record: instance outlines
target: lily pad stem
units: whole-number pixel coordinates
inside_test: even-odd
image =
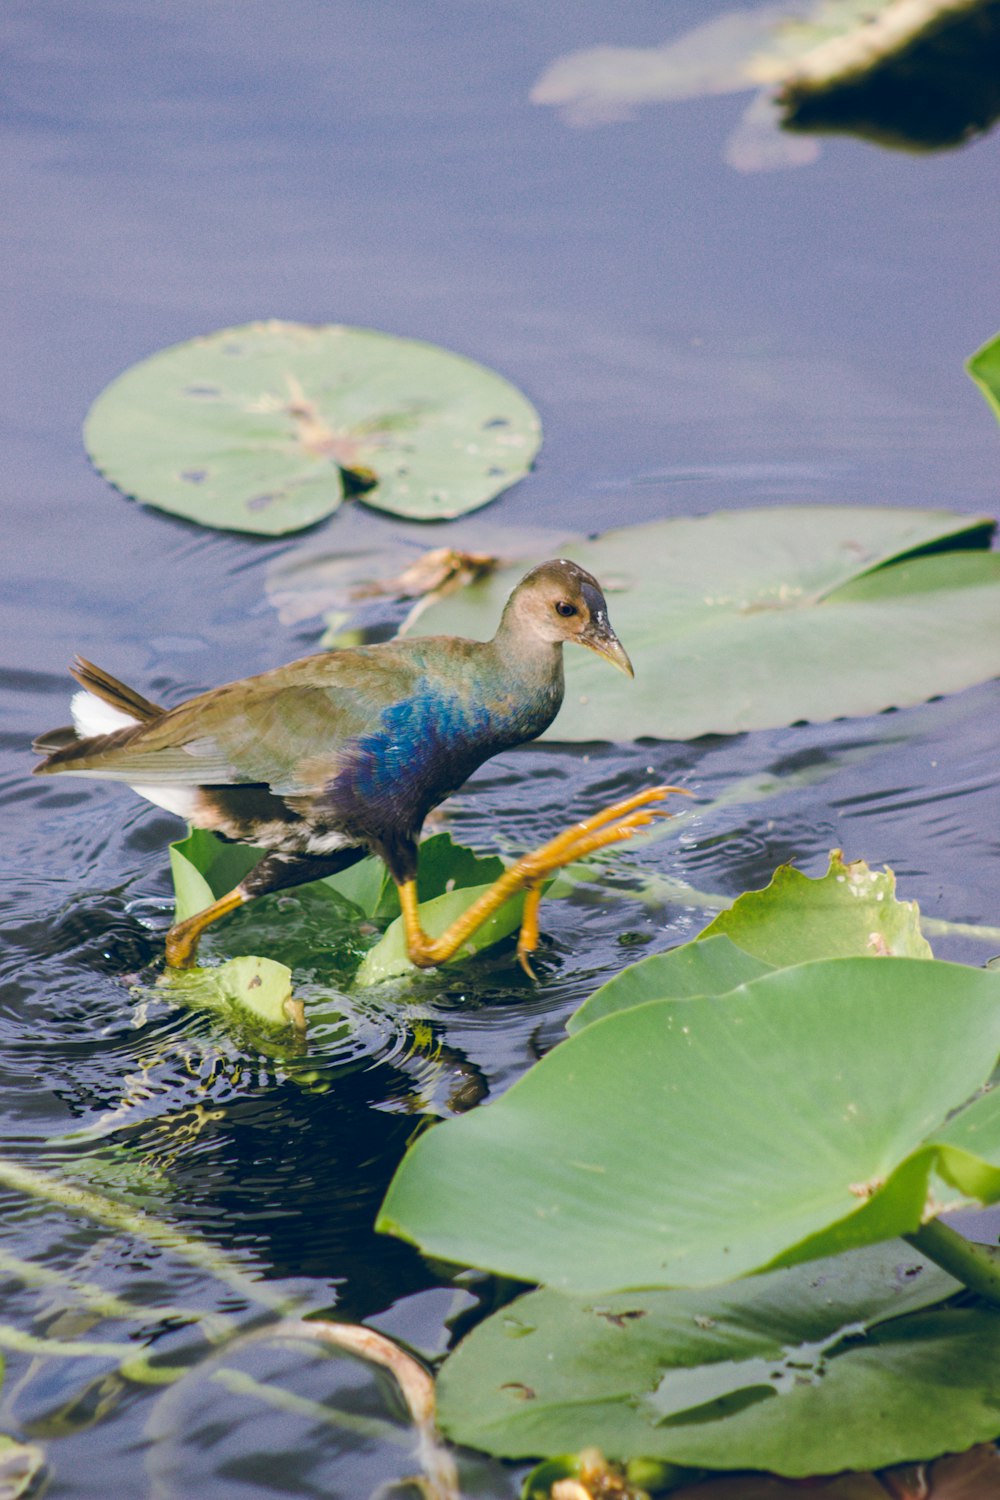
[[[961,1282],[968,1288],[993,1304],[1000,1306],[1000,1248],[970,1241],[939,1219],[932,1219],[915,1232],[904,1237],[913,1247]]]

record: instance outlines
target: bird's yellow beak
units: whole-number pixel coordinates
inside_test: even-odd
[[[605,617],[593,618],[590,627],[578,637],[579,643],[583,645],[608,661],[631,678],[635,675],[629,656]]]

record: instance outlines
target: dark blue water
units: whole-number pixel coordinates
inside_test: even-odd
[[[171,904],[165,850],[178,825],[114,786],[30,783],[30,735],[66,720],[67,662],[75,649],[166,701],[290,659],[316,643],[315,621],[282,627],[263,589],[268,565],[289,545],[211,534],[121,500],[86,465],[78,429],[92,397],[129,362],[195,333],[266,316],[375,326],[447,345],[502,370],[539,405],[546,441],[535,475],[494,506],[489,519],[578,529],[735,506],[798,502],[909,504],[996,514],[1000,431],[960,364],[998,325],[996,139],[925,159],[831,138],[808,168],[741,175],[723,163],[723,145],[749,94],[642,108],[632,121],[579,130],[528,99],[533,82],[559,54],[603,42],[650,46],[707,18],[708,3],[531,6],[521,0],[353,6],[334,0],[10,5],[2,152],[2,664],[3,948],[0,954],[0,1156],[73,1173],[222,1248],[275,1292],[384,1328],[432,1354],[447,1346],[446,1318],[471,1298],[408,1248],[372,1234],[374,1211],[422,1106],[503,1088],[560,1035],[564,1015],[629,958],[697,932],[704,908],[588,895],[547,906],[540,986],[529,986],[502,951],[387,1000],[313,990],[309,1058],[261,1055],[201,1017],[138,1001],[130,984],[158,955]],[[145,1343],[192,1366],[170,1389],[120,1381],[111,1359],[10,1357],[0,1396],[0,1429],[43,1444],[54,1497],[361,1495],[414,1467],[393,1401],[364,1367],[263,1343],[231,1361],[265,1385],[396,1425],[396,1437],[276,1406],[221,1384],[199,1333],[161,1304],[221,1308],[253,1323],[255,1297],[127,1234],[3,1188],[2,1251],[135,1300],[136,1318],[82,1317],[59,1287],[32,1287],[5,1265],[3,1326],[36,1334]],[[726,896],[765,882],[782,859],[818,873],[831,846],[891,866],[928,915],[971,923],[1000,923],[996,684],[883,718],[684,745],[514,752],[487,767],[451,811],[455,833],[480,847],[529,845],[648,775],[683,776],[708,800],[763,773],[778,780],[770,796],[702,810],[683,832],[635,856],[639,870]],[[490,1466],[467,1471],[468,1493],[512,1497],[516,1481]],[[991,955],[990,943],[946,936],[936,951],[976,963]],[[441,1047],[436,1063],[414,1043],[417,1034]]]

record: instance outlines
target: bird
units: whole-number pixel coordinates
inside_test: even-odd
[[[494,637],[486,642],[451,636],[417,636],[324,652],[212,689],[167,710],[79,656],[69,670],[82,688],[72,699],[73,725],[41,734],[32,747],[46,757],[33,772],[124,782],[145,799],[228,841],[251,844],[266,852],[236,888],[167,931],[165,957],[172,969],[194,965],[200,936],[213,922],[261,895],[336,874],[370,853],[382,859],[398,889],[408,956],[419,969],[446,963],[515,892],[525,892],[517,954],[526,973],[538,941],[542,884],[562,866],[635,833],[665,811],[661,803],[678,787],[650,786],[584,819],[513,863],[440,937],[430,937],[420,923],[416,882],[419,838],[426,816],[491,756],[540,736],[555,719],[564,697],[563,645],[583,645],[632,678],[632,663],[609,622],[606,598],[596,578],[574,562],[560,557],[532,568],[511,591]]]

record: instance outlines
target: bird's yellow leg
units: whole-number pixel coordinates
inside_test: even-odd
[[[195,963],[198,943],[202,932],[214,922],[251,899],[237,887],[197,914],[172,926],[166,935],[166,959],[169,966],[175,968],[189,968]]]
[[[514,893],[527,891],[518,948],[518,959],[530,975],[528,956],[538,944],[538,910],[541,897],[540,884],[562,867],[608,845],[627,839],[666,811],[657,805],[673,792],[685,795],[684,789],[668,786],[656,786],[623,800],[582,821],[539,848],[515,861],[438,939],[425,934],[419,920],[416,881],[410,881],[398,886],[409,958],[420,968],[446,962]]]
[[[529,885],[525,890],[521,924],[518,939],[517,952],[518,962],[528,977],[534,981],[537,977],[530,963],[530,956],[538,946],[540,934],[539,927],[539,912],[542,893],[541,885]]]

